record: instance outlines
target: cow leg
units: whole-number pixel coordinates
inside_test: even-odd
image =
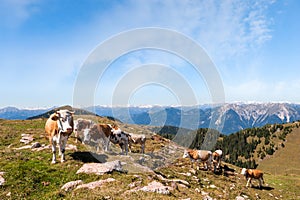
[[[109,146],[110,140],[108,137],[106,140],[105,151],[108,151],[109,150]]]
[[[250,186],[249,185],[249,183],[251,187],[252,185],[250,176],[247,181],[246,187]]]
[[[130,154],[132,152],[131,147],[132,149],[131,142],[128,143],[129,150]]]
[[[142,154],[146,153],[145,152],[145,144],[143,142],[141,145]]]
[[[61,154],[61,162],[64,162],[65,160],[65,156],[64,152],[65,154],[65,149],[67,141],[68,138],[66,137],[61,137],[61,142],[60,140],[59,146]]]
[[[128,146],[129,146],[127,141],[126,143],[125,141],[125,154],[128,155]]]
[[[59,154],[57,155],[61,156],[62,155],[61,148],[61,131],[59,131],[57,140],[59,145]]]
[[[52,139],[51,143],[52,151],[52,155],[53,153],[52,158],[52,162],[50,163],[55,164],[56,162],[56,141],[52,141],[54,140]]]

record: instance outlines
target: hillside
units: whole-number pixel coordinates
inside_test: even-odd
[[[259,162],[259,166],[258,167],[263,170],[267,171],[273,174],[284,175],[296,175],[294,174],[300,175],[300,158],[297,154],[298,149],[299,151],[300,143],[300,128],[293,128],[291,133],[288,134],[285,139],[284,148],[280,148],[271,156],[269,156]],[[299,126],[299,121],[295,126]]]
[[[120,149],[112,144],[112,153],[90,152],[91,148],[74,142],[74,138],[70,138],[68,142],[78,149],[66,149],[66,162],[51,165],[51,152],[49,148],[39,151],[30,148],[18,149],[25,146],[20,142],[21,134],[32,134],[35,142],[47,145],[48,141],[44,137],[44,130],[45,118],[32,120],[0,120],[0,174],[5,180],[4,184],[0,186],[0,199],[142,199],[208,199],[212,198],[219,199],[233,199],[237,197],[247,199],[297,199],[300,195],[298,190],[299,184],[299,175],[289,176],[282,176],[270,173],[265,174],[265,181],[267,185],[261,190],[245,187],[246,181],[239,173],[240,168],[223,162],[224,166],[231,170],[216,174],[210,171],[192,169],[190,161],[182,158],[183,148],[166,139],[156,136],[144,126],[130,125],[117,122],[122,128],[135,133],[145,133],[148,139],[146,145],[146,155],[139,154],[139,147],[135,145],[135,150],[127,156],[119,155]],[[116,171],[105,175],[75,174],[85,163],[105,163],[114,160],[121,160],[124,172]],[[60,188],[65,184],[79,179],[84,183],[104,180],[112,180],[112,182],[104,183],[100,186],[93,189],[76,189],[65,191]],[[98,122],[115,123],[109,119],[100,117],[83,115],[74,117],[92,118]],[[155,190],[163,193],[149,192],[143,189],[154,183],[161,184],[160,189]],[[288,136],[285,144],[287,148],[289,141]],[[290,184],[292,181],[297,184]]]

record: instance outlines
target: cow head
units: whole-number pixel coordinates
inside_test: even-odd
[[[184,150],[183,158],[188,158],[189,156],[189,154],[187,150]]]
[[[247,172],[247,169],[246,168],[242,168],[241,173],[241,174],[246,176]]]
[[[60,111],[56,111],[56,113],[52,118],[52,120],[57,120],[57,123],[60,131],[66,133],[71,134],[73,131],[73,114],[75,113],[68,110],[58,110]]]

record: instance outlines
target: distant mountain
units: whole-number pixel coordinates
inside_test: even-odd
[[[254,103],[250,104],[242,103],[232,103],[230,104],[226,104],[219,106],[209,106],[209,105],[194,107],[141,107],[143,108],[135,107],[119,107],[115,108],[98,106],[94,108],[95,112],[99,115],[113,116],[125,123],[145,125],[162,126],[166,125],[169,126],[173,126],[190,129],[205,128],[211,128],[216,129],[225,134],[233,133],[243,129],[255,127],[261,127],[267,124],[286,123],[300,120],[300,104],[280,103]]]
[[[15,107],[5,107],[0,109],[0,118],[13,120],[16,119],[26,119],[30,117],[34,116],[47,112],[47,111],[52,109],[53,108],[39,109],[19,109]]]
[[[120,107],[96,106],[77,110],[75,114],[91,114],[95,113],[100,116],[112,117],[125,123],[132,124],[159,126],[172,126],[195,130],[199,128],[210,128],[219,130],[222,134],[231,134],[243,129],[255,127],[261,127],[267,124],[278,124],[291,122],[300,120],[300,104],[280,103],[254,103],[250,104],[244,103],[232,103],[216,106],[207,105],[183,107],[177,106],[172,106],[168,107],[164,106],[142,106]],[[30,119],[43,117],[45,118],[49,116],[52,109],[37,109],[33,110],[27,109],[20,109],[12,107],[9,107],[0,109],[0,118],[9,119]]]

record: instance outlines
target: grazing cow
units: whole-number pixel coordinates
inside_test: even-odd
[[[73,118],[73,114],[75,113],[68,110],[60,110],[50,115],[50,116],[46,122],[45,127],[46,136],[49,138],[50,145],[52,146],[52,154],[53,152],[52,163],[56,163],[56,146],[58,143],[59,149],[59,154],[61,157],[61,162],[64,162],[65,160],[64,156],[65,148],[67,141],[70,135],[72,134],[74,125]]]
[[[128,136],[126,133],[122,132],[120,128],[119,129],[116,125],[102,124],[94,124],[89,128],[85,128],[83,131],[83,142],[84,144],[88,144],[93,146],[97,146],[97,150],[98,150],[99,144],[102,140],[104,143],[105,148],[104,146],[105,151],[108,151],[109,147],[109,143],[111,142],[115,144],[119,144],[122,150],[123,154],[125,150],[126,156],[128,152]]]
[[[122,153],[123,155],[125,150],[125,155],[129,154],[128,153],[129,136],[119,128],[113,127],[112,130],[110,137],[109,136],[110,142],[111,142],[115,144],[119,144],[119,146],[120,146],[122,150]]]
[[[219,169],[220,167],[222,155],[222,152],[223,154],[222,150],[219,149],[215,151],[212,153],[212,160],[214,168],[214,173],[216,173],[216,169]]]
[[[98,152],[99,148],[99,144],[102,143],[105,151],[108,151],[109,142],[109,138],[112,131],[112,127],[110,125],[104,124],[97,124],[91,123],[89,127],[85,127],[80,133],[80,135],[83,139],[82,138],[82,143],[85,144],[92,146],[96,146]]]
[[[251,182],[252,178],[260,180],[259,181],[259,187],[261,190],[262,186],[262,183],[264,183],[263,174],[264,173],[260,170],[254,169],[250,169],[242,168],[241,173],[242,174],[244,175],[247,181],[246,187],[248,187],[250,182],[250,186],[252,187],[252,183]]]
[[[77,144],[78,140],[79,140],[83,142],[83,134],[85,129],[87,129],[91,128],[94,124],[95,123],[91,120],[88,120],[80,118],[74,121],[74,130],[76,141],[75,141]]]
[[[131,153],[131,145],[134,144],[140,144],[141,146],[141,151],[144,155],[145,151],[145,147],[146,139],[145,135],[141,134],[142,135],[138,134],[128,133],[129,139],[129,149]]]
[[[193,166],[193,162],[200,160],[203,164],[205,169],[210,169],[211,167],[212,153],[211,151],[203,150],[195,150],[189,149],[184,151],[183,158],[190,158],[190,159],[192,162],[192,168]]]

